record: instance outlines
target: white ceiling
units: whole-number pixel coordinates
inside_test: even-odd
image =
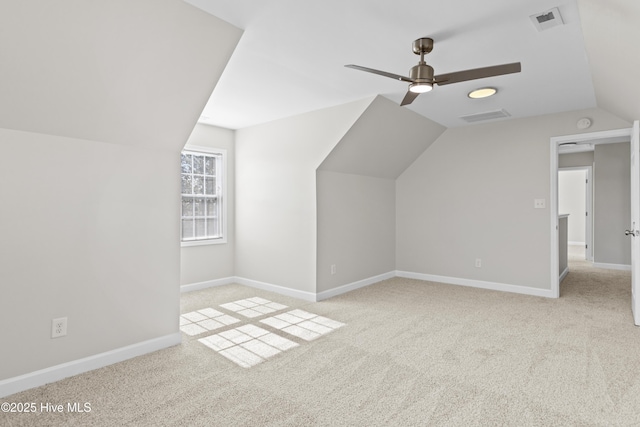
[[[595,87],[598,107],[606,110],[629,122],[640,119],[640,80],[637,75],[640,68],[640,57],[637,44],[640,39],[640,0],[578,0],[582,25],[593,81]]]
[[[185,0],[190,3],[243,29],[244,33],[203,112],[200,122],[236,129],[381,94],[399,104],[407,89],[406,83],[343,67],[351,63],[404,75],[418,62],[418,57],[412,53],[411,44],[414,39],[427,36],[434,39],[434,50],[425,58],[438,74],[519,61],[523,64],[521,73],[437,87],[432,92],[419,96],[408,108],[447,127],[467,125],[459,116],[504,109],[514,118],[596,107],[596,100],[576,0],[449,0],[326,0],[319,2],[305,2],[297,0]],[[554,8],[559,7],[565,25],[538,32],[529,16]],[[482,100],[470,100],[466,95],[471,90],[486,85],[498,88],[497,96]]]

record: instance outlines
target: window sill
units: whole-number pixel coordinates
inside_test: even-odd
[[[181,247],[204,246],[213,245],[226,244],[227,242],[226,238],[218,238],[216,239],[199,240],[191,241],[187,241],[181,242]]]

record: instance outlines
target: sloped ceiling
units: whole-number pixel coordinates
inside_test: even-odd
[[[640,40],[640,2],[636,0],[579,0],[578,2],[587,52],[598,106],[628,121],[640,119],[640,52],[638,44]]]
[[[382,96],[377,96],[327,157],[318,169],[328,171],[382,178],[395,179],[446,130],[446,128],[410,110],[404,109]]]
[[[244,35],[203,112],[201,122],[236,129],[381,94],[398,104],[407,90],[407,83],[347,68],[344,64],[355,64],[404,75],[420,60],[411,50],[411,42],[420,37],[431,37],[435,40],[434,50],[424,58],[439,74],[518,61],[522,63],[522,73],[436,87],[432,92],[422,95],[406,108],[449,128],[468,125],[460,116],[504,109],[515,118],[596,107],[596,100],[583,39],[577,0],[539,0],[533,1],[479,0],[327,0],[316,2],[293,0],[184,0],[245,30]],[[565,24],[538,32],[530,17],[558,7]],[[484,100],[472,100],[467,97],[469,91],[485,85],[497,87],[498,95]]]
[[[120,144],[179,149],[184,145],[242,33],[239,29],[180,0],[112,0],[99,2],[72,0],[41,1],[1,0],[0,7],[0,127],[19,130]]]

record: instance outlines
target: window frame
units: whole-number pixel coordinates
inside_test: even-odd
[[[220,156],[220,166],[216,171],[217,187],[219,185],[221,194],[217,195],[218,202],[220,205],[220,221],[221,237],[193,240],[183,240],[182,233],[182,185],[180,195],[180,220],[179,224],[180,228],[180,243],[181,247],[185,247],[209,245],[227,244],[227,215],[228,213],[226,200],[227,198],[227,150],[218,148],[192,145],[185,145],[179,154],[181,155],[186,152],[195,154],[216,155]],[[180,169],[180,178],[182,175],[182,169]]]

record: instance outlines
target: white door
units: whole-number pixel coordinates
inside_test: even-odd
[[[635,121],[633,127],[631,139],[631,222],[632,220],[631,229],[626,232],[631,237],[632,275],[632,308],[635,325],[640,326],[640,225],[640,128],[639,121]]]

